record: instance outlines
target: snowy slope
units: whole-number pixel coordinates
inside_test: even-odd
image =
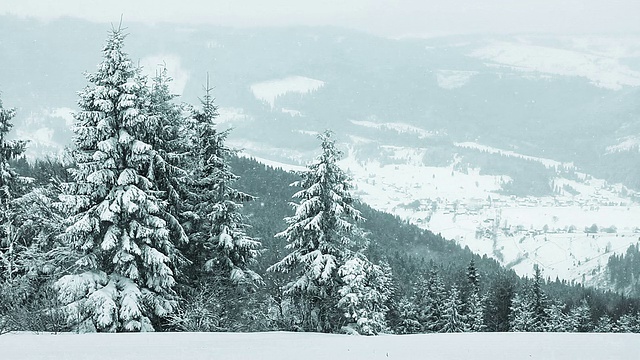
[[[500,149],[493,147],[480,144],[473,142],[462,142],[460,143],[454,143],[454,145],[458,147],[478,150],[492,154],[499,154],[505,156],[518,158],[526,160],[538,162],[542,164],[547,168],[558,167],[564,167],[572,169],[575,168],[574,163],[564,163],[549,159],[525,155],[517,153],[513,151]]]
[[[584,77],[589,80],[593,85],[614,90],[620,89],[624,86],[640,86],[640,72],[631,69],[625,65],[613,53],[601,54],[596,54],[586,51],[579,51],[571,49],[550,47],[524,42],[514,42],[496,41],[471,52],[470,56],[484,60],[491,64],[503,66],[526,72],[568,76]]]
[[[409,124],[398,122],[392,122],[382,123],[370,121],[362,120],[351,120],[352,124],[368,128],[372,128],[380,130],[391,130],[402,133],[417,134],[420,139],[430,138],[438,134],[434,132],[428,131],[423,129]]]
[[[301,76],[292,76],[284,78],[266,81],[253,84],[249,87],[251,91],[257,99],[266,102],[273,108],[277,97],[290,92],[304,94],[314,91],[324,86],[324,82],[323,81]]]
[[[438,70],[436,73],[436,78],[438,86],[444,89],[449,90],[459,88],[467,84],[474,75],[478,74],[478,72],[474,71],[448,70]]]
[[[629,136],[619,139],[617,144],[607,147],[607,153],[627,152],[636,151],[640,150],[640,137],[636,136]]]
[[[273,332],[268,333],[146,333],[112,334],[42,334],[38,335],[26,333],[0,335],[0,347],[3,359],[10,360],[110,360],[114,359],[123,360],[198,360],[202,359],[247,360],[334,360],[415,359],[446,360],[465,359],[488,360],[570,360],[637,359],[640,352],[640,334],[520,333],[475,333],[408,335],[384,335],[371,337],[307,333]]]

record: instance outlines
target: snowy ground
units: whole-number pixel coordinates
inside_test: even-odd
[[[40,359],[71,360],[130,359],[177,360],[222,359],[307,360],[320,359],[324,360],[423,359],[435,360],[440,359],[452,360],[457,359],[498,360],[538,359],[542,360],[637,359],[640,352],[640,334],[512,333],[476,333],[411,335],[396,336],[388,335],[373,337],[303,333],[272,332],[268,333],[166,333],[94,334],[43,334],[39,335],[24,333],[0,335],[0,353],[3,360]]]

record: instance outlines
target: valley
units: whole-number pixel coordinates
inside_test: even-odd
[[[536,264],[543,272],[545,277],[604,288],[609,286],[605,270],[608,258],[614,254],[623,254],[629,246],[640,243],[640,205],[637,201],[637,193],[620,184],[613,184],[578,171],[568,180],[560,170],[552,180],[556,191],[546,196],[516,196],[503,193],[503,185],[510,181],[509,174],[487,175],[479,168],[469,168],[462,172],[456,165],[462,160],[457,153],[452,154],[452,164],[445,166],[425,166],[423,160],[427,149],[411,148],[389,145],[379,145],[386,155],[372,160],[362,155],[362,147],[374,141],[353,136],[346,137],[345,157],[340,164],[352,175],[355,187],[354,194],[373,208],[393,214],[411,223],[452,240],[478,254],[493,257],[506,267],[523,276],[532,276]],[[304,157],[312,155],[296,152],[276,151],[272,148],[261,148],[255,143],[242,154],[271,166],[293,171],[303,170]],[[558,168],[576,170],[574,165],[553,160],[530,156],[473,143],[455,143],[453,149],[464,148],[533,161],[553,170]],[[392,128],[386,123],[374,126],[381,131],[402,131],[417,137],[424,137],[425,131],[398,124]],[[290,161],[283,163],[282,158],[288,156]]]
[[[382,38],[344,29],[304,27],[284,30],[242,29],[168,26],[164,27],[132,24],[129,49],[150,77],[163,65],[174,79],[171,89],[185,102],[195,103],[208,76],[215,89],[219,129],[233,129],[229,134],[229,144],[261,162],[288,170],[299,170],[318,153],[317,133],[332,128],[345,155],[341,163],[353,178],[356,196],[376,209],[390,213],[497,260],[522,275],[531,275],[536,263],[547,277],[608,287],[605,266],[610,255],[624,253],[627,247],[638,243],[640,174],[637,170],[640,73],[640,49],[637,35],[618,36],[594,35],[573,36],[527,35],[482,36],[478,35],[396,39]],[[5,17],[0,29],[22,29],[33,41],[28,44],[8,39],[1,44],[9,51],[1,53],[0,86],[6,106],[17,107],[16,124],[12,137],[30,141],[26,154],[31,158],[62,155],[62,149],[71,143],[75,93],[86,84],[81,72],[95,68],[96,59],[95,45],[101,42],[105,26],[76,20],[44,22]],[[51,59],[39,56],[42,52],[56,54]],[[73,44],[74,53],[55,50],[68,48]]]

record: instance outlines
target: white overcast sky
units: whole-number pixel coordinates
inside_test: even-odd
[[[0,0],[0,12],[49,19],[65,16],[72,16],[100,22],[118,22],[122,13],[126,22],[144,22],[205,23],[227,26],[242,26],[328,25],[352,28],[386,36],[420,35],[427,36],[450,34],[489,33],[625,33],[640,33],[640,0],[314,0],[177,0],[171,1],[155,0]]]

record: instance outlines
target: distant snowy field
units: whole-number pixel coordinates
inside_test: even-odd
[[[0,358],[7,360],[38,359],[73,360],[127,359],[146,360],[192,360],[207,359],[280,360],[347,359],[351,360],[396,359],[458,359],[499,360],[538,359],[542,360],[637,359],[640,352],[640,334],[518,333],[475,333],[408,335],[384,335],[373,337],[304,333],[273,332],[268,333],[152,333],[106,334],[61,334],[57,335],[20,333],[0,335]]]
[[[305,94],[310,93],[324,86],[325,83],[323,81],[301,76],[290,76],[282,79],[278,79],[252,84],[249,88],[256,98],[269,104],[273,108],[275,105],[275,100],[280,96],[289,93],[296,93]]]
[[[578,43],[575,44],[576,48],[570,50],[546,46],[542,46],[529,43],[496,41],[472,52],[470,56],[486,60],[488,65],[496,65],[532,73],[582,77],[588,79],[593,85],[617,91],[625,86],[640,86],[640,73],[631,69],[619,59],[632,54],[613,52],[604,54],[582,48],[578,49]],[[583,44],[587,48],[592,46]]]

